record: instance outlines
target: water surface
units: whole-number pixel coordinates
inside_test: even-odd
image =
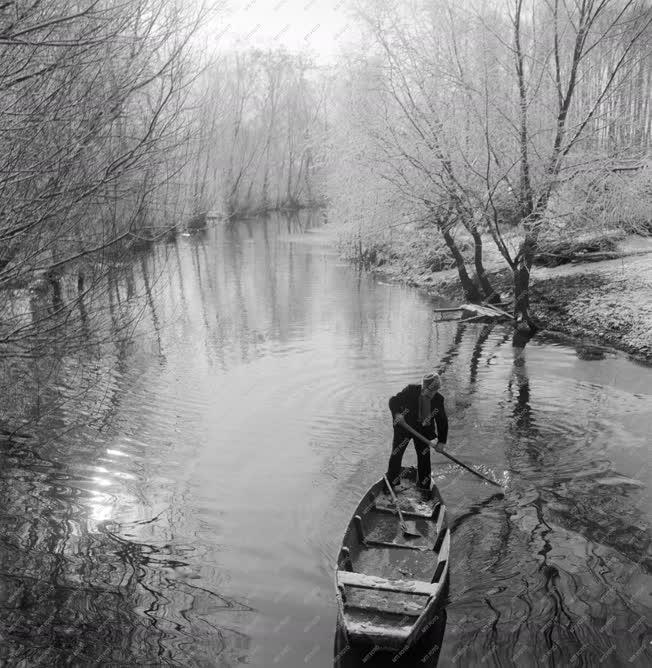
[[[449,450],[507,485],[505,498],[495,498],[492,488],[434,455],[435,478],[448,505],[453,527],[451,588],[439,664],[467,666],[596,665],[646,666],[652,662],[652,593],[650,431],[652,408],[651,369],[616,353],[538,338],[517,350],[503,327],[432,321],[433,301],[415,289],[385,284],[339,261],[319,220],[306,216],[290,219],[278,217],[216,226],[202,235],[184,237],[115,269],[107,284],[104,304],[109,335],[76,355],[54,353],[47,361],[3,361],[5,402],[2,425],[25,421],[24,436],[0,442],[0,605],[2,609],[0,658],[10,665],[333,666],[336,611],[332,574],[343,531],[362,494],[384,472],[392,440],[387,398],[434,366],[441,370],[450,424]],[[404,463],[417,461],[411,447]],[[379,656],[360,665],[379,665]]]

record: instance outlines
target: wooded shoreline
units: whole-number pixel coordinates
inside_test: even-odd
[[[647,238],[629,238],[620,251],[617,259],[567,264],[554,267],[532,269],[531,297],[532,313],[542,326],[541,332],[559,334],[574,341],[611,347],[645,361],[652,361],[652,291],[652,243]],[[454,270],[422,272],[423,258],[415,257],[408,263],[404,257],[394,257],[378,265],[368,267],[369,271],[385,280],[407,284],[423,289],[430,295],[444,298],[457,305],[464,303],[464,295]],[[508,270],[494,267],[487,270],[492,282],[501,293],[507,294],[511,286],[511,276]],[[632,247],[638,244],[642,247],[637,250]]]

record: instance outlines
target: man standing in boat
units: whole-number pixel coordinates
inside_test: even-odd
[[[448,422],[444,406],[444,397],[439,393],[440,383],[439,375],[435,372],[424,375],[421,384],[409,384],[398,393],[389,399],[389,407],[392,414],[394,431],[393,435],[392,450],[388,466],[387,477],[394,488],[398,484],[403,455],[412,437],[417,456],[418,468],[418,488],[429,490],[431,483],[431,472],[430,449],[421,441],[408,432],[402,425],[407,424],[428,439],[438,452],[442,452],[447,440]]]

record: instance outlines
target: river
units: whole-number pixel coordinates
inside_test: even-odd
[[[509,331],[501,326],[432,321],[434,300],[413,288],[386,284],[339,260],[319,216],[303,215],[223,224],[156,248],[113,270],[104,296],[107,332],[75,354],[54,352],[46,361],[3,362],[5,404],[0,425],[24,423],[20,436],[0,441],[0,604],[2,608],[0,658],[4,665],[333,666],[336,613],[333,570],[344,529],[363,492],[385,471],[392,433],[387,398],[430,368],[440,368],[450,426],[449,451],[507,486],[504,498],[497,498],[490,487],[434,454],[432,467],[452,520],[451,584],[439,666],[652,665],[652,477],[650,465],[652,369],[615,352],[536,336],[525,349],[513,348]],[[411,446],[403,462],[416,463]]]

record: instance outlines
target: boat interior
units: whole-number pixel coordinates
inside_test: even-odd
[[[433,485],[427,494],[416,488],[416,469],[404,468],[401,473],[402,488],[395,493],[405,521],[421,536],[413,537],[404,534],[394,502],[383,480],[373,486],[361,501],[346,531],[338,562],[338,569],[386,579],[402,579],[429,582],[438,582],[438,570],[442,570],[446,563],[436,557],[441,549],[446,532],[446,511],[437,488]]]

